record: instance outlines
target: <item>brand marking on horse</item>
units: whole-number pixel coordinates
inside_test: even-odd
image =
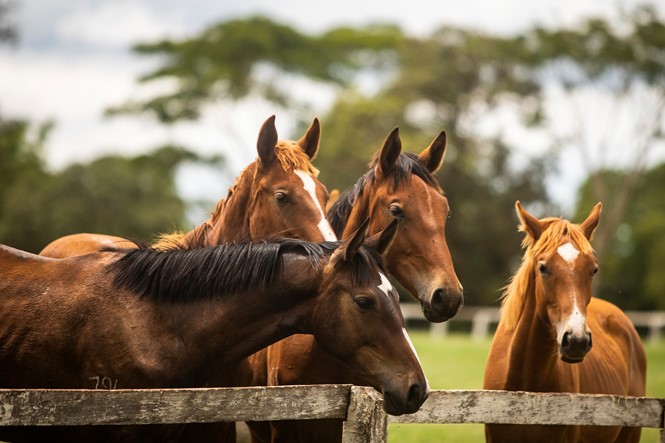
[[[323,235],[325,240],[330,241],[336,241],[337,238],[325,216],[325,214],[316,196],[316,185],[309,173],[301,170],[296,170],[295,173],[302,181],[304,186],[305,191],[309,194],[320,213],[321,219],[317,226]]]
[[[557,253],[567,262],[572,265],[580,253],[578,249],[569,242],[557,248]]]

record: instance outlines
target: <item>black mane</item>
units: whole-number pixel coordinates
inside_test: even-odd
[[[162,251],[150,248],[116,251],[125,253],[118,260],[108,265],[107,269],[114,274],[113,282],[116,287],[128,289],[142,296],[150,296],[156,299],[180,302],[211,297],[215,295],[223,295],[255,288],[264,288],[271,284],[280,264],[280,256],[287,252],[294,252],[302,254],[310,258],[310,263],[315,266],[322,257],[331,253],[337,246],[335,242],[313,243],[289,239],[284,239],[272,242],[240,243],[230,243],[212,247],[189,249],[177,249]]]
[[[124,255],[106,267],[113,275],[113,282],[116,287],[130,290],[140,296],[152,297],[157,300],[175,302],[187,302],[249,290],[266,288],[272,283],[279,270],[280,258],[284,253],[296,253],[308,257],[311,266],[317,267],[323,258],[330,255],[342,242],[331,242],[313,243],[292,239],[282,239],[278,241],[249,243],[230,243],[212,247],[161,251],[150,248],[127,250],[107,249],[107,251],[120,252]],[[354,259],[352,276],[354,285],[369,285],[371,276],[376,275],[373,271],[377,264],[382,272],[387,273],[382,258],[373,249],[363,246]]]
[[[376,167],[379,159],[377,153],[370,163],[370,170],[360,177],[356,184],[352,187],[343,192],[329,210],[327,216],[332,228],[337,236],[343,235],[342,234],[356,200],[362,193],[366,186],[370,185],[375,181],[376,175]],[[397,188],[400,184],[410,179],[413,174],[414,174],[426,183],[441,192],[442,191],[438,183],[432,174],[420,160],[416,154],[410,153],[400,153],[393,170],[393,189]]]

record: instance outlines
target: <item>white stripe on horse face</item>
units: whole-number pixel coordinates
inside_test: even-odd
[[[406,339],[420,366],[422,372],[424,373],[420,359],[414,345],[413,344],[407,331],[406,328],[402,328],[402,330],[403,334]],[[429,393],[430,390],[430,386],[429,381],[425,375],[425,378],[427,386],[426,388]]]
[[[572,243],[568,242],[557,249],[558,254],[567,262],[572,265],[580,253],[578,249],[573,246]]]
[[[316,196],[316,185],[310,174],[301,170],[295,170],[295,174],[302,180],[305,191],[309,194],[320,213],[321,219],[317,226],[323,235],[324,239],[327,241],[336,241],[337,238],[329,223],[326,218],[322,208]]]
[[[391,283],[385,275],[381,272],[379,272],[381,283],[378,287],[388,298],[392,298],[390,296],[390,291],[394,290],[394,288]]]

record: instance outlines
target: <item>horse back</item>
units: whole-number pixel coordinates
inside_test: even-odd
[[[109,235],[86,233],[74,234],[61,237],[50,243],[40,251],[39,255],[54,258],[64,258],[82,255],[98,251],[104,247],[127,248],[134,248],[135,244],[123,238]]]

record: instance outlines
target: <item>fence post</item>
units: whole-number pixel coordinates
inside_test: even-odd
[[[370,387],[352,386],[349,407],[346,421],[344,421],[342,443],[383,443],[387,442],[387,415],[383,409],[383,400],[381,396],[377,391]]]

